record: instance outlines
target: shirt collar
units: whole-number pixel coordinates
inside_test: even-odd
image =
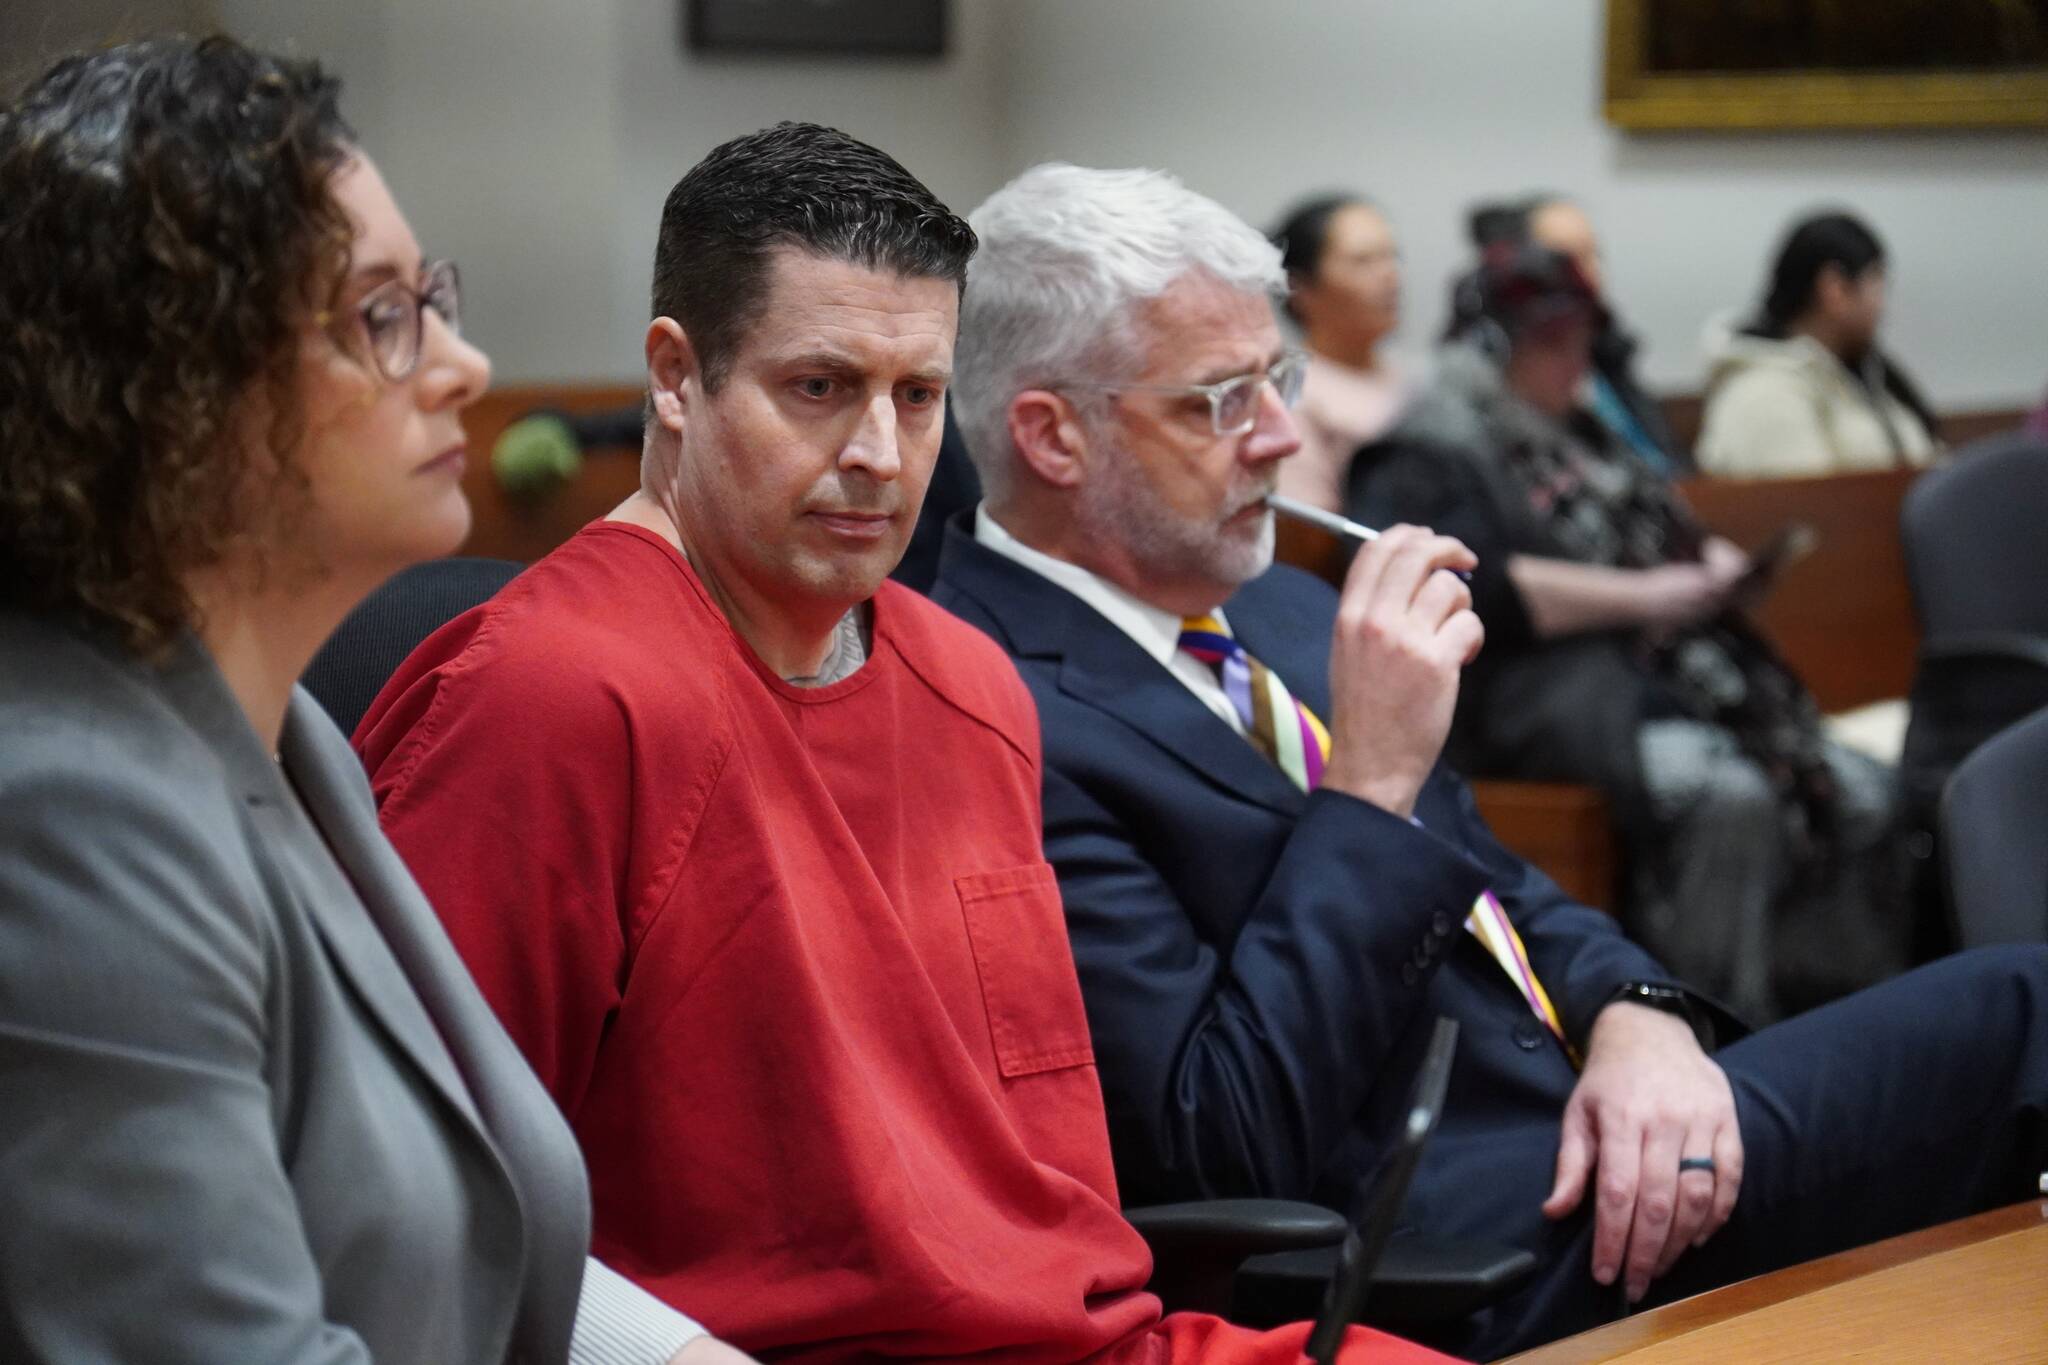
[[[1177,653],[1183,618],[1136,598],[1120,587],[1078,565],[1054,557],[1021,542],[990,515],[984,502],[975,509],[974,535],[978,543],[1028,569],[1073,594],[1119,628],[1160,664],[1169,665]],[[1229,630],[1220,605],[1208,613]]]

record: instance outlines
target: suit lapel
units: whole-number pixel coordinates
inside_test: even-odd
[[[1061,692],[1110,716],[1221,787],[1285,815],[1299,815],[1305,796],[1281,771],[1124,632],[1074,594],[973,540],[962,521],[949,526],[941,580],[972,600],[991,617],[1018,657],[1054,659]]]
[[[365,858],[365,843],[377,835],[374,817],[349,810],[341,803],[345,775],[306,740],[309,724],[332,725],[304,693],[295,693],[287,714],[280,752],[295,781],[290,782],[257,736],[209,655],[194,636],[187,635],[160,676],[166,701],[219,753],[227,780],[241,793],[249,819],[262,835],[254,841],[281,893],[296,902],[310,919],[336,967],[380,1027],[491,1148],[467,1088],[438,1030],[393,952],[398,941],[379,930],[401,916],[374,917],[393,903],[394,887]]]
[[[372,809],[348,800],[348,784],[358,774],[337,770],[336,757],[315,741],[310,728],[327,722],[307,695],[296,693],[287,716],[280,754],[329,858],[300,858],[301,870],[313,885],[306,906],[337,964],[388,1033],[480,1133],[484,1125],[456,1060],[469,1061],[466,1031],[475,1024],[449,987],[450,974],[463,971],[410,877],[381,834]]]

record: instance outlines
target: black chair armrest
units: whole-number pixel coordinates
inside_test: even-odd
[[[1335,1249],[1347,1231],[1346,1219],[1331,1209],[1303,1202],[1273,1199],[1223,1199],[1149,1206],[1124,1210],[1126,1218],[1148,1242],[1156,1264],[1148,1288],[1162,1299],[1168,1312],[1186,1310],[1228,1314],[1238,1267],[1250,1256],[1315,1248]]]
[[[1539,1261],[1533,1252],[1500,1244],[1409,1235],[1390,1240],[1372,1279],[1362,1317],[1373,1325],[1396,1331],[1439,1326],[1455,1322],[1497,1301],[1524,1284],[1536,1271]],[[1270,1326],[1316,1315],[1336,1264],[1336,1247],[1275,1252],[1249,1258],[1239,1272],[1232,1318],[1254,1326]]]
[[[1918,656],[1921,663],[1938,661],[1992,659],[2016,660],[2048,668],[2048,639],[2028,631],[1951,631],[1922,641]]]

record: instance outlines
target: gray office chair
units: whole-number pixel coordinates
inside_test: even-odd
[[[1956,906],[1944,903],[1939,808],[1944,788],[1959,764],[1990,737],[2048,704],[2048,537],[2040,530],[2048,516],[2048,443],[2014,432],[1964,446],[1952,462],[1919,478],[1901,506],[1901,542],[1922,640],[1911,690],[1911,715],[1899,771],[1907,847],[1916,857],[1911,894],[1920,908],[1920,957],[1938,956],[1961,938]]]
[[[2048,941],[2048,711],[2022,721],[1992,737],[1960,765],[1949,783],[1940,809],[1944,856],[1949,891],[1963,945]]]

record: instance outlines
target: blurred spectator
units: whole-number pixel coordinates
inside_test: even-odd
[[[1484,204],[1471,211],[1467,232],[1482,251],[1496,244],[1529,242],[1569,256],[1609,308],[1594,341],[1585,405],[1629,450],[1658,472],[1678,479],[1697,472],[1692,456],[1672,434],[1659,401],[1639,384],[1633,368],[1638,342],[1617,320],[1607,295],[1600,246],[1588,216],[1576,202],[1555,194],[1538,194],[1519,201]]]
[[[1346,471],[1356,449],[1386,432],[1413,394],[1413,379],[1379,349],[1398,324],[1400,303],[1399,253],[1389,224],[1380,210],[1356,197],[1333,196],[1307,202],[1294,209],[1271,234],[1281,251],[1290,289],[1285,309],[1302,330],[1310,358],[1296,415],[1301,451],[1280,465],[1278,491],[1305,502],[1334,511],[1341,505]]]
[[[1883,245],[1867,226],[1845,213],[1830,213],[1809,218],[1795,226],[1779,250],[1762,306],[1753,320],[1737,329],[1725,318],[1710,323],[1705,344],[1711,361],[1697,455],[1707,472],[1728,477],[1796,477],[1928,463],[1937,451],[1937,419],[1913,383],[1876,345],[1888,284]]]
[[[1673,489],[1577,403],[1605,309],[1572,258],[1531,245],[1500,244],[1455,291],[1451,338],[1439,354],[1436,377],[1389,436],[1360,452],[1351,475],[1349,512],[1371,524],[1413,521],[1462,538],[1480,558],[1471,586],[1488,638],[1461,691],[1452,762],[1480,775],[1594,783],[1613,800],[1629,857],[1631,929],[1682,976],[1726,996],[1737,1010],[1761,1019],[1871,981],[1903,965],[1902,928],[1874,922],[1872,865],[1893,822],[1889,771],[1824,740],[1813,700],[1739,610],[1747,558],[1729,543],[1706,535]]]

